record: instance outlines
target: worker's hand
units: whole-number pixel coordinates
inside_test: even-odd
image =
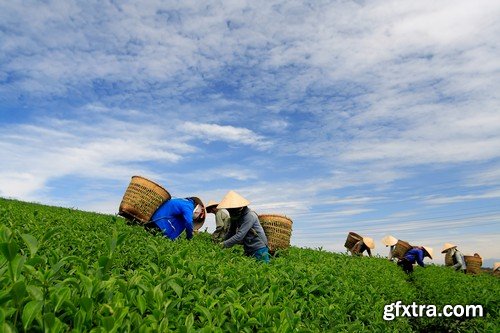
[[[220,248],[224,248],[225,246],[224,247],[224,242],[219,242],[218,245]]]

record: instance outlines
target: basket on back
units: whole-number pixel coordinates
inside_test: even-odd
[[[453,266],[453,256],[452,256],[450,251],[447,251],[445,255],[445,266]]]
[[[465,255],[464,257],[466,265],[466,272],[472,274],[476,274],[480,273],[482,264],[482,258],[478,255],[480,254],[475,253],[473,256]]]
[[[140,176],[133,176],[130,183],[127,188],[119,207],[119,215],[131,220],[136,220],[142,223],[147,223],[160,205],[171,198],[171,196],[168,191],[161,186],[152,181]]]
[[[273,253],[277,250],[284,249],[288,248],[290,245],[290,241],[292,229],[292,220],[287,217],[283,215],[273,214],[262,214],[257,215],[266,235],[268,242],[268,246],[271,253]]]
[[[344,245],[349,250],[353,248],[356,243],[360,240],[362,240],[362,236],[354,232],[349,232]]]
[[[412,247],[408,242],[402,240],[398,240],[398,241],[395,246],[393,254],[393,257],[400,259],[402,259],[406,253],[408,251],[413,248]]]

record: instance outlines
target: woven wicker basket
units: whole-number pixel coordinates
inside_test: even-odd
[[[468,255],[464,256],[465,261],[466,265],[466,272],[470,274],[476,274],[480,273],[482,264],[482,259],[477,253],[473,255],[475,256],[470,256]]]
[[[267,238],[270,252],[273,253],[277,250],[284,249],[288,248],[290,245],[290,241],[292,229],[292,220],[287,217],[283,215],[273,214],[263,214],[258,216],[259,220],[263,228]]]
[[[402,259],[408,250],[409,250],[413,247],[407,242],[399,239],[395,246],[394,252],[393,253],[393,257],[400,259]]]
[[[447,251],[445,255],[445,266],[453,266],[453,256],[451,255],[451,251]]]
[[[344,245],[349,250],[353,248],[356,243],[360,240],[362,240],[362,236],[361,236],[358,234],[353,232],[349,232]]]
[[[119,215],[131,220],[136,220],[143,224],[149,222],[150,218],[161,204],[171,198],[171,194],[161,186],[141,176],[133,176],[129,185],[127,188],[119,207]]]

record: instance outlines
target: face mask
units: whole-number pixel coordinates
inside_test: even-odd
[[[231,208],[227,209],[231,218],[242,216],[241,215],[243,211],[243,208],[241,207],[239,208]]]

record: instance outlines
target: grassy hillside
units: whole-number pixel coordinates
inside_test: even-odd
[[[124,219],[113,216],[0,199],[0,326],[2,331],[57,332],[154,332],[158,331],[245,332],[265,331],[280,332],[340,331],[365,332],[493,331],[500,326],[500,280],[490,275],[466,276],[442,267],[418,268],[410,279],[394,264],[380,258],[354,258],[346,255],[293,247],[273,260],[269,266],[243,256],[241,249],[220,249],[210,242],[209,234],[201,233],[191,241],[182,240],[172,241],[150,233],[136,225],[128,225]],[[397,318],[391,321],[383,321],[384,305],[398,301],[407,304],[482,304],[485,312],[484,318]]]

